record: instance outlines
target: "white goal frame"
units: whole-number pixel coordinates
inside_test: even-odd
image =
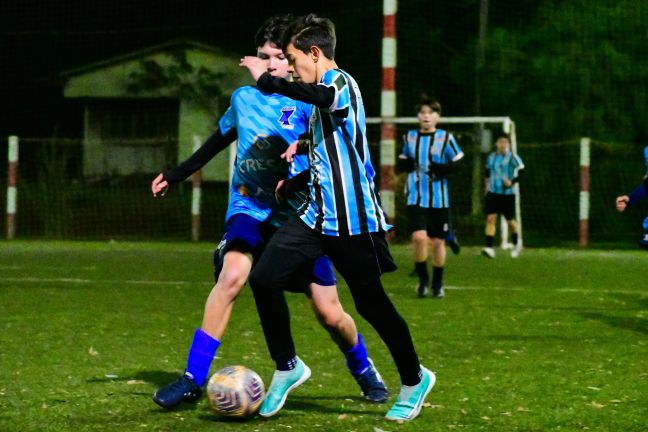
[[[447,124],[461,124],[484,125],[488,124],[501,125],[502,131],[510,135],[511,147],[511,151],[517,155],[517,143],[515,123],[509,116],[476,116],[474,117],[442,117],[438,120],[440,125]],[[384,123],[417,125],[418,121],[417,117],[396,117],[392,118],[382,117],[369,117],[365,119],[367,124],[380,124]],[[523,246],[523,235],[521,213],[519,183],[514,185],[516,219],[518,226],[518,244],[520,248]],[[500,221],[502,242],[500,246],[504,249],[509,249],[513,246],[508,242],[508,227],[505,219],[502,217]],[[395,164],[396,153],[394,154],[394,163]]]

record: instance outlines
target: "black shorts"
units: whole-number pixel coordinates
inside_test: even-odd
[[[429,238],[437,238],[444,239],[448,236],[449,230],[449,208],[426,208],[418,206],[407,206],[407,211],[411,232],[425,230]]]
[[[290,279],[312,270],[316,261],[324,255],[328,256],[338,271],[346,278],[379,278],[382,273],[395,271],[397,267],[389,250],[384,232],[369,233],[350,236],[329,236],[318,233],[304,224],[298,217],[294,217],[280,228],[278,232],[271,239],[261,260],[273,263],[268,266],[281,281],[281,288],[286,290],[293,291],[290,287]]]
[[[507,220],[511,220],[515,219],[515,195],[498,194],[490,192],[488,192],[485,199],[485,212],[487,215],[492,214],[502,214]]]

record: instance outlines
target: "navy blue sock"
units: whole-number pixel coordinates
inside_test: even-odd
[[[517,246],[518,242],[518,234],[516,233],[512,233],[511,235],[511,239],[513,246]]]
[[[358,341],[357,345],[344,354],[346,358],[347,366],[350,372],[355,376],[361,375],[369,366],[368,354],[361,335],[358,332]]]
[[[491,248],[493,247],[494,243],[494,236],[488,236],[487,234],[486,239],[486,247]]]
[[[212,337],[201,329],[199,327],[195,332],[191,347],[189,353],[187,363],[186,373],[190,375],[199,386],[203,386],[207,379],[210,367],[220,342]]]
[[[419,278],[419,281],[420,285],[425,285],[426,287],[429,282],[429,275],[427,267],[427,261],[422,261],[424,262],[415,262],[415,268]]]
[[[292,370],[296,367],[297,359],[296,357],[293,357],[289,359],[284,361],[276,361],[276,369],[280,371],[287,371]]]
[[[443,285],[443,275],[444,267],[438,267],[434,266],[433,269],[433,276],[432,285],[433,289],[437,290],[441,288]]]

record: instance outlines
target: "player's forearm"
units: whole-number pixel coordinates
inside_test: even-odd
[[[522,171],[518,171],[518,172],[515,177],[511,179],[512,184],[518,183],[521,177],[522,173]]]
[[[648,177],[643,182],[643,183],[638,186],[628,195],[629,199],[628,204],[631,205],[645,198],[648,193]]]
[[[454,162],[442,164],[440,163],[431,162],[429,166],[429,172],[437,175],[444,176],[452,173],[457,171],[458,167],[458,162]]]
[[[278,93],[293,99],[302,101],[316,106],[322,108],[329,108],[333,103],[335,99],[335,91],[333,88],[315,84],[309,84],[298,82],[290,82],[281,78],[272,77],[270,73],[266,72],[260,76],[257,82],[257,86],[260,90],[271,93]]]
[[[398,172],[404,172],[409,173],[415,170],[416,168],[414,159],[406,156],[406,155],[401,154],[397,159],[396,167]]]
[[[184,180],[192,174],[200,169],[207,163],[217,154],[228,146],[232,142],[236,139],[236,130],[232,129],[228,133],[224,135],[218,130],[208,138],[202,146],[198,149],[188,158],[176,167],[163,173],[164,180],[171,184],[179,182]]]

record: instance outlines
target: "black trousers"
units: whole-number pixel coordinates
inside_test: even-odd
[[[335,237],[320,234],[309,228],[299,218],[294,218],[277,231],[250,275],[249,281],[253,291],[265,337],[272,358],[277,362],[284,362],[296,355],[291,333],[289,312],[284,294],[296,274],[306,265],[310,265],[317,257],[327,254],[349,287],[358,313],[373,326],[388,348],[395,362],[403,384],[413,385],[419,382],[420,364],[406,323],[397,311],[385,292],[380,280],[381,273],[396,270],[383,233],[377,233]]]

